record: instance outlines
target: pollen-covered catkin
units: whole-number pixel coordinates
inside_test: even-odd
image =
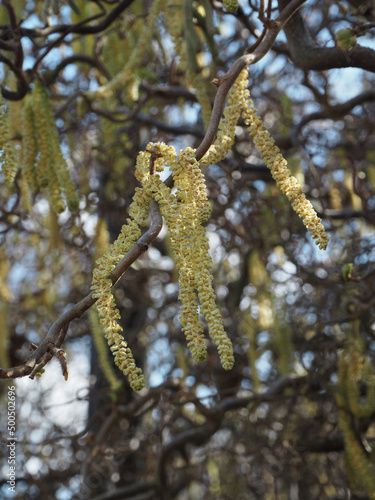
[[[14,147],[11,141],[8,119],[6,108],[4,101],[0,98],[0,161],[2,165],[2,170],[4,175],[4,179],[7,184],[11,184],[16,176],[17,170],[17,163],[15,151]]]
[[[203,327],[199,318],[199,310],[205,314],[210,334],[216,342],[222,364],[225,369],[230,369],[234,362],[232,345],[224,330],[220,313],[215,303],[215,295],[211,286],[212,277],[209,272],[212,263],[209,254],[209,246],[202,223],[206,221],[210,214],[210,208],[206,193],[204,178],[199,165],[195,158],[194,150],[189,147],[180,151],[178,159],[173,147],[160,143],[149,143],[145,152],[140,152],[137,159],[136,176],[143,186],[143,192],[157,201],[167,226],[176,267],[179,274],[179,279],[181,308],[180,321],[190,349],[194,358],[198,361],[205,359],[207,352],[203,334]],[[152,153],[157,156],[154,165],[155,172],[162,171],[163,163],[171,170],[176,190],[175,194],[162,182],[159,176],[150,173],[150,162]]]
[[[105,337],[113,355],[116,366],[128,377],[130,385],[135,391],[141,390],[145,384],[144,377],[141,369],[136,366],[132,353],[122,335],[121,336],[122,328],[117,321],[121,318],[119,312],[116,307],[113,295],[111,290],[112,284],[110,278],[107,277],[113,268],[113,264],[106,267],[104,258],[99,259],[99,267],[94,270],[94,275],[92,285],[94,296],[97,300],[96,306],[100,317],[100,322],[103,327]]]
[[[94,239],[93,260],[95,262],[105,253],[109,250],[109,234],[106,222],[104,218],[98,218],[97,224],[96,226]]]
[[[179,65],[182,71],[185,71],[185,76],[188,84],[194,89],[197,100],[201,107],[202,118],[207,127],[211,116],[212,108],[210,99],[207,92],[207,83],[202,76],[197,61],[197,54],[200,52],[202,43],[193,21],[194,13],[192,0],[169,0],[166,5],[164,15],[166,28],[173,41],[176,54],[179,58]]]
[[[22,111],[22,168],[23,174],[31,190],[35,192],[39,189],[39,186],[36,168],[36,160],[38,152],[38,148],[36,132],[36,125],[32,102],[30,98],[26,96],[26,101],[24,104]]]
[[[161,180],[159,176],[150,174],[150,160],[151,152],[157,152],[160,157],[155,163],[156,172],[162,170],[163,163],[174,171],[177,167],[177,157],[174,148],[161,143],[149,143],[145,152],[139,153],[137,160],[136,178],[143,184],[144,193],[158,201],[161,213],[165,219],[168,230],[175,263],[179,273],[179,282],[180,288],[179,299],[182,303],[181,308],[180,321],[194,359],[201,362],[206,356],[206,348],[202,334],[203,328],[199,319],[197,299],[193,278],[191,260],[188,256],[191,252],[188,241],[184,236],[184,230],[186,224],[181,213],[182,208],[186,200],[182,202]]]
[[[79,206],[79,196],[70,175],[67,163],[62,154],[57,130],[56,128],[54,116],[50,97],[44,88],[38,82],[39,88],[38,92],[40,93],[46,122],[49,128],[49,145],[53,155],[49,160],[49,168],[50,176],[53,177],[52,170],[53,170],[58,181],[61,190],[65,195],[69,209],[74,210]]]
[[[199,164],[201,167],[208,166],[224,159],[233,145],[235,140],[235,134],[236,128],[241,112],[241,107],[238,103],[243,103],[249,96],[249,91],[247,90],[248,80],[248,74],[247,70],[243,70],[240,74],[231,88],[228,94],[227,102],[225,107],[223,116],[219,124],[219,128],[216,139],[207,152],[200,161]]]
[[[52,207],[58,214],[66,209],[63,194],[66,198],[69,209],[74,210],[79,206],[79,195],[71,178],[66,161],[62,154],[50,98],[47,92],[39,81],[35,81],[32,96],[32,111],[28,109],[28,104],[26,104],[24,116],[28,119],[25,128],[25,153],[27,161],[26,168],[26,177],[31,184],[35,186],[35,180],[39,187],[48,187],[48,192]],[[39,155],[35,168],[33,158],[36,144],[39,151]],[[33,137],[31,128],[35,123],[36,137],[36,141]]]
[[[144,224],[146,220],[146,212],[148,208],[150,200],[149,196],[144,195],[137,191],[134,197],[134,200],[130,207],[129,212],[132,218],[127,219],[127,223],[123,225],[121,232],[116,240],[105,254],[97,260],[97,266],[93,273],[93,278],[91,287],[97,300],[96,305],[107,342],[114,357],[114,362],[123,373],[129,380],[130,386],[136,391],[141,390],[145,385],[145,380],[141,369],[137,367],[130,348],[121,333],[122,329],[118,322],[120,318],[120,314],[116,306],[112,291],[112,283],[110,277],[112,271],[125,254],[131,249],[141,234],[139,226]]]
[[[47,121],[47,117],[45,111],[45,101],[46,97],[42,85],[39,81],[35,81],[32,93],[32,102],[37,136],[37,140],[39,152],[39,157],[36,166],[36,173],[39,186],[43,188],[49,185],[50,179],[50,173],[52,169],[51,161],[53,158],[53,152],[50,135],[51,127],[56,126]]]
[[[270,170],[273,178],[280,189],[292,203],[292,207],[301,219],[320,249],[326,249],[328,242],[328,238],[320,219],[317,215],[311,203],[302,192],[302,188],[295,177],[291,175],[290,171],[287,167],[287,162],[283,157],[279,149],[275,144],[273,139],[265,128],[264,124],[258,115],[251,99],[245,98],[241,103],[243,118],[263,159]]]
[[[111,364],[109,363],[107,355],[107,347],[103,338],[103,330],[99,320],[97,311],[92,308],[89,312],[89,319],[91,328],[91,332],[92,336],[98,356],[98,361],[101,369],[106,379],[110,385],[111,389],[115,390],[119,388],[121,385],[120,381],[117,379]]]
[[[374,371],[370,361],[357,351],[357,346],[353,344],[338,355],[338,389],[336,393],[336,398],[339,409],[339,425],[343,435],[345,448],[346,464],[349,469],[349,476],[355,478],[358,483],[366,490],[370,498],[375,500],[375,478],[373,472],[373,464],[370,456],[368,456],[362,445],[358,440],[357,434],[353,426],[353,419],[351,414],[362,416],[370,416],[374,411],[375,404],[374,391]],[[365,375],[365,371],[367,376],[366,383],[368,387],[368,391],[367,400],[363,406],[359,400],[358,387],[357,387],[359,380]]]
[[[211,283],[212,277],[209,271],[212,264],[209,254],[209,247],[204,228],[200,225],[207,220],[210,214],[210,208],[207,198],[203,174],[191,148],[180,151],[178,160],[168,164],[171,169],[177,191],[174,199],[178,203],[168,203],[166,195],[161,197],[160,202],[161,212],[165,217],[169,232],[176,265],[179,272],[179,279],[180,291],[179,298],[182,302],[180,319],[183,330],[187,338],[189,347],[195,359],[201,360],[206,358],[206,348],[202,333],[203,329],[200,323],[197,299],[198,294],[200,311],[205,315],[209,331],[217,346],[222,365],[226,369],[232,368],[234,362],[232,345],[224,330],[220,313],[216,305],[214,292]],[[160,180],[159,189],[164,190]]]

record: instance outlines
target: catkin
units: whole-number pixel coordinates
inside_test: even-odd
[[[338,388],[336,394],[336,398],[339,408],[339,424],[344,437],[346,466],[348,470],[350,478],[364,487],[371,500],[375,500],[375,480],[373,462],[359,441],[353,426],[353,419],[351,413],[355,415],[369,417],[375,410],[374,385],[374,370],[369,359],[358,352],[357,346],[354,344],[345,349],[339,356],[338,361]],[[362,377],[368,386],[366,402],[363,404],[359,402],[358,383]]]
[[[283,157],[270,134],[265,128],[264,124],[258,115],[252,101],[249,97],[249,93],[244,93],[241,97],[240,105],[242,109],[242,115],[257,148],[270,171],[277,185],[286,196],[291,203],[292,207],[301,219],[306,227],[311,233],[312,238],[316,241],[317,246],[321,249],[326,250],[328,243],[328,238],[320,219],[317,215],[311,203],[302,192],[302,188],[299,184],[297,179],[293,176],[287,166],[287,162]]]
[[[2,166],[2,170],[4,175],[4,179],[7,184],[11,184],[16,176],[18,166],[16,158],[15,150],[11,140],[9,126],[8,117],[5,104],[1,98],[0,103],[0,161]]]

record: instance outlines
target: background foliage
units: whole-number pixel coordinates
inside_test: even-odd
[[[70,380],[86,389],[74,392],[74,400],[61,406],[64,377],[53,378],[54,362],[47,366],[40,380],[18,382],[17,498],[29,499],[76,498],[277,499],[374,499],[375,388],[374,369],[375,339],[375,255],[374,50],[374,3],[370,1],[311,1],[305,2],[278,37],[269,53],[250,69],[249,87],[256,107],[324,223],[331,240],[326,253],[317,249],[264,166],[242,122],[237,127],[235,144],[227,158],[204,172],[213,214],[206,225],[214,261],[214,284],[226,330],[233,343],[236,362],[231,373],[221,369],[215,347],[208,342],[208,359],[202,363],[192,361],[179,324],[178,284],[165,231],[125,274],[115,293],[126,337],[148,380],[148,388],[136,395],[101,346],[98,320],[93,311],[71,324],[63,347],[72,363]],[[163,141],[178,148],[198,147],[204,135],[217,89],[210,81],[224,74],[243,53],[252,51],[272,24],[259,15],[264,2],[242,1],[233,14],[218,0],[153,2],[146,0],[3,1],[0,7],[0,52],[2,89],[17,168],[13,184],[4,183],[4,157],[0,193],[0,365],[3,369],[24,364],[30,342],[40,344],[54,320],[89,293],[94,263],[120,231],[137,184],[133,174],[136,156],[150,142]],[[59,162],[66,184],[33,187],[27,176],[27,107],[37,91],[44,92],[44,129],[35,122],[38,162],[42,153]],[[266,4],[266,17],[274,18],[289,2],[282,0]],[[97,94],[97,89],[112,85],[114,90]],[[1,381],[5,403],[7,381]],[[48,115],[48,95],[54,115]],[[1,492],[8,497],[5,480]]]

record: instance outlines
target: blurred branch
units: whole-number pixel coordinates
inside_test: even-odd
[[[356,67],[373,72],[375,72],[375,51],[370,48],[357,45],[348,51],[341,50],[337,47],[320,47],[314,44],[307,29],[301,14],[297,12],[286,26],[284,30],[287,38],[291,58],[298,67],[305,70],[316,70],[321,71],[336,68],[341,68]],[[281,10],[285,8],[290,4],[289,0],[279,0],[279,6]]]
[[[327,104],[323,110],[312,113],[302,118],[299,123],[294,126],[291,132],[292,143],[295,145],[298,144],[298,136],[303,126],[312,121],[324,119],[336,120],[341,118],[353,110],[356,106],[364,104],[366,102],[371,102],[375,101],[375,90],[370,90],[364,92],[345,102],[337,105],[331,106]]]
[[[202,138],[204,134],[202,131],[195,127],[188,125],[169,125],[155,118],[139,113],[134,117],[137,122],[148,125],[172,134],[177,135],[191,135],[198,138]]]
[[[158,473],[161,488],[165,489],[167,481],[166,461],[172,453],[179,451],[184,457],[185,451],[185,446],[189,445],[202,446],[222,427],[222,421],[226,412],[240,408],[244,408],[253,403],[256,405],[266,401],[275,401],[275,398],[280,396],[286,388],[293,387],[297,389],[311,382],[309,376],[297,376],[293,374],[289,374],[281,377],[268,390],[263,393],[244,398],[232,397],[223,399],[220,403],[213,407],[208,408],[204,406],[204,410],[203,414],[207,421],[202,425],[184,431],[172,437],[163,447],[160,457]],[[201,406],[195,402],[200,401],[195,397],[197,401],[191,400],[198,410]]]
[[[96,59],[88,55],[84,54],[75,54],[62,60],[53,70],[44,72],[43,75],[44,81],[47,86],[54,82],[58,76],[58,74],[68,66],[68,65],[78,63],[85,63],[90,65],[98,69],[102,73],[106,75],[106,71],[102,64]]]
[[[49,26],[44,28],[24,28],[20,27],[20,32],[21,36],[31,38],[29,39],[34,39],[38,37],[46,37],[52,34],[59,33],[63,34],[65,36],[70,33],[83,34],[94,34],[99,33],[104,30],[128,7],[132,4],[134,0],[121,0],[101,21],[94,25],[85,25],[98,17],[102,17],[105,11],[102,12],[73,25],[67,24],[61,24],[53,26]],[[7,31],[0,36],[0,40],[4,39],[8,40],[10,37]]]
[[[152,480],[144,481],[140,482],[123,487],[119,488],[114,491],[102,494],[98,496],[92,497],[92,500],[121,500],[125,498],[131,499],[131,495],[132,496],[147,492],[151,492],[153,496],[149,498],[155,498],[154,496],[158,489],[158,483],[156,479],[150,479]]]
[[[23,68],[24,55],[21,40],[21,35],[19,26],[17,25],[15,13],[13,7],[9,1],[10,0],[3,0],[3,4],[7,10],[10,22],[10,26],[12,35],[12,50],[14,53],[14,62],[12,62],[8,59],[2,56],[1,58],[2,62],[8,65],[8,66],[13,72],[16,78],[17,84],[17,91],[12,91],[2,87],[2,93],[3,97],[9,100],[16,100],[21,99],[25,96],[29,89],[26,77]]]

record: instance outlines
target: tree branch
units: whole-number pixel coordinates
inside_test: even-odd
[[[301,14],[297,12],[285,27],[284,31],[286,35],[290,52],[290,56],[295,64],[300,68],[306,70],[316,70],[320,71],[338,68],[357,67],[368,71],[375,72],[375,51],[370,48],[357,45],[348,51],[341,50],[337,47],[320,47],[314,44],[307,29]],[[280,9],[286,8],[289,4],[289,0],[279,0],[279,5]]]

